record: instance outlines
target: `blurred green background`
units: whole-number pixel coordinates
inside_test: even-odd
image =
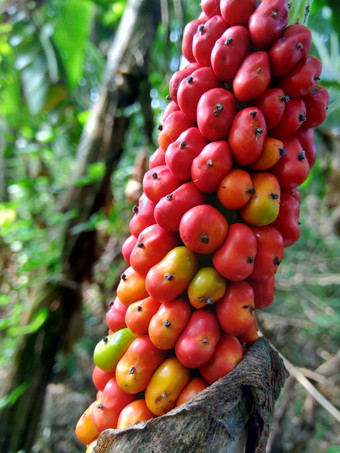
[[[127,199],[125,193],[128,184],[143,168],[136,156],[150,155],[157,147],[157,125],[167,102],[168,83],[172,73],[178,69],[181,61],[181,36],[184,24],[200,14],[199,2],[163,1],[160,22],[157,28],[148,65],[144,101],[139,97],[120,110],[129,120],[122,151],[110,179],[112,199],[84,221],[77,209],[63,210],[60,206],[74,178],[81,135],[91,110],[98,100],[108,52],[127,1],[83,0],[38,0],[0,3],[0,353],[0,385],[2,385],[19,339],[39,331],[48,318],[48,308],[34,309],[37,296],[47,283],[62,281],[65,237],[85,232],[96,232],[96,257],[87,276],[81,280],[82,316],[76,319],[67,342],[57,353],[33,452],[74,452],[85,451],[73,435],[74,424],[95,395],[91,380],[93,347],[105,332],[105,314],[124,264],[120,254],[121,244],[127,236],[134,194]],[[301,237],[298,243],[285,250],[285,257],[277,276],[275,300],[271,307],[258,314],[260,328],[280,352],[301,370],[334,406],[340,408],[339,344],[340,340],[340,60],[339,50],[340,6],[338,1],[314,0],[308,24],[313,33],[313,53],[322,60],[323,70],[320,83],[329,89],[330,101],[327,120],[316,132],[318,159],[308,179],[302,186]],[[279,416],[274,421],[281,427],[273,442],[271,452],[288,452],[333,453],[340,452],[339,426],[331,415],[311,399],[294,378],[285,389],[278,405]],[[79,187],[95,185],[105,174],[105,164],[99,159],[89,165],[86,172],[74,184]],[[0,409],[13,405],[25,390],[23,386],[0,398]],[[65,233],[65,226],[73,220],[72,229]]]

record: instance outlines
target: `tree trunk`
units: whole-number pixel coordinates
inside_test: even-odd
[[[129,0],[114,42],[110,50],[100,96],[82,136],[79,148],[74,183],[79,177],[87,174],[89,165],[95,162],[103,162],[106,169],[104,176],[93,184],[80,187],[73,185],[64,200],[60,209],[65,212],[75,208],[80,214],[69,222],[61,234],[63,280],[55,282],[49,282],[40,290],[32,308],[29,323],[39,315],[43,318],[42,324],[35,332],[27,334],[19,340],[5,381],[0,393],[0,397],[7,398],[8,404],[0,409],[0,452],[4,453],[22,450],[29,453],[33,444],[46,387],[50,379],[57,352],[62,348],[70,348],[81,320],[81,312],[82,298],[81,285],[84,280],[90,277],[92,267],[96,259],[96,231],[77,231],[77,226],[88,221],[92,214],[105,207],[111,196],[110,185],[110,178],[123,150],[124,134],[128,125],[128,119],[117,114],[117,109],[134,103],[140,92],[141,81],[147,77],[147,68],[148,54],[152,44],[159,14],[157,0]]]
[[[288,374],[279,355],[269,344],[267,340],[261,338],[253,345],[249,349],[242,362],[229,374],[207,388],[190,401],[174,409],[164,416],[152,419],[142,424],[131,427],[125,430],[106,430],[99,437],[95,453],[121,453],[126,452],[151,453],[205,453],[209,452],[220,453],[265,453],[275,403],[283,386]]]

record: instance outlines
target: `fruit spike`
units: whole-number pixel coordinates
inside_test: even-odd
[[[128,266],[121,276],[116,298],[106,314],[107,333],[95,348],[95,369],[93,380],[100,393],[79,422],[76,431],[79,440],[89,443],[106,427],[115,428],[121,413],[123,428],[130,422],[123,411],[114,407],[114,395],[121,391],[129,411],[135,411],[129,420],[137,420],[142,407],[146,419],[164,414],[185,400],[186,386],[191,387],[190,368],[202,376],[191,397],[234,368],[243,357],[243,347],[254,343],[258,339],[256,311],[268,307],[274,300],[275,277],[284,256],[284,248],[293,245],[300,236],[299,218],[301,197],[297,189],[306,179],[316,159],[314,128],[324,121],[329,100],[327,90],[319,85],[321,62],[310,54],[311,33],[305,26],[312,0],[265,0],[258,6],[258,0],[201,0],[202,14],[187,25],[183,32],[182,52],[189,64],[172,76],[169,85],[169,103],[163,113],[158,138],[159,147],[149,159],[149,170],[144,175],[143,190],[130,222],[130,235],[122,247],[122,254]],[[145,400],[137,400],[137,392],[145,389]],[[287,8],[291,14],[287,27]]]

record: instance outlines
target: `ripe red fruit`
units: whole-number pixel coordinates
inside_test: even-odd
[[[326,117],[329,100],[329,96],[328,91],[323,86],[316,85],[311,92],[303,98],[303,100],[306,106],[306,120],[303,125],[304,128],[315,128],[321,125],[325,121]]]
[[[250,16],[257,7],[257,0],[244,0],[240,1],[230,0],[221,0],[220,3],[221,14],[223,18],[230,26],[237,25],[241,25],[248,26],[248,21]]]
[[[243,359],[243,349],[238,339],[234,336],[226,334],[223,334],[216,346],[213,356],[206,364],[199,368],[200,373],[209,384],[211,384],[227,374],[235,368],[238,363]]]
[[[149,169],[151,169],[158,166],[166,164],[165,163],[165,152],[163,149],[159,147],[154,152],[150,157],[149,160]]]
[[[124,242],[122,246],[122,253],[123,257],[128,265],[130,265],[130,256],[133,248],[136,243],[137,239],[135,236],[131,235],[124,241]]]
[[[293,69],[295,65],[305,58],[306,58],[311,47],[312,38],[310,30],[305,26],[298,24],[293,24],[284,29],[277,41],[273,43],[268,52],[270,57],[271,63],[272,73],[274,77],[281,77],[285,75]]]
[[[183,31],[182,46],[182,52],[184,57],[191,63],[196,62],[192,49],[193,38],[196,33],[199,26],[205,23],[206,18],[199,18],[189,22],[185,27]],[[170,93],[171,97],[175,100],[175,98]]]
[[[317,156],[317,152],[314,140],[314,128],[310,128],[304,129],[306,128],[300,128],[294,135],[295,138],[297,138],[302,148],[305,152],[308,163],[310,168],[312,168],[315,163]]]
[[[281,234],[283,238],[284,243],[284,247],[288,247],[294,244],[299,239],[300,235],[299,221],[300,208],[300,204],[298,200],[291,195],[287,193],[282,193],[279,214],[276,220],[272,224]]]
[[[264,49],[270,46],[279,36],[281,32],[287,24],[289,19],[289,13],[287,0],[272,0],[270,1],[263,1],[252,14],[249,19],[248,26],[251,39],[257,49]]]
[[[177,94],[179,86],[182,80],[191,75],[194,71],[200,67],[199,63],[195,62],[189,64],[182,69],[178,71],[175,72],[172,76],[169,83],[169,93],[172,100],[177,103]],[[196,28],[195,33],[197,29],[198,28]]]
[[[280,122],[275,128],[271,129],[270,134],[274,137],[286,137],[291,135],[295,133],[306,121],[306,106],[304,101],[299,98],[289,100],[285,105],[285,109],[282,118]]]
[[[212,141],[226,139],[228,135],[236,110],[236,105],[234,97],[231,92],[222,88],[214,88],[204,93],[199,100],[197,108],[197,121],[198,127],[202,135],[208,140]]]
[[[125,314],[127,307],[120,301],[117,296],[114,301],[110,303],[110,307],[105,316],[105,320],[108,328],[113,333],[121,329],[125,328]]]
[[[275,87],[267,90],[258,98],[254,101],[254,105],[255,105],[260,109],[264,116],[266,121],[267,129],[271,129],[275,127],[280,123],[284,113],[286,103],[289,99],[289,97],[286,97],[282,89]]]
[[[250,274],[250,278],[254,280],[263,280],[274,276],[283,258],[284,253],[283,248],[283,239],[281,234],[272,225],[266,225],[268,226],[253,228],[257,241],[257,251],[255,259],[253,272]]]
[[[150,170],[145,173],[143,179],[143,188],[146,195],[150,200],[156,203],[164,196],[177,188],[181,185],[181,181],[175,178],[166,165],[161,165]]]
[[[135,215],[131,218],[129,226],[131,234],[137,238],[142,230],[151,225],[155,223],[154,215],[153,215],[155,207],[155,203],[148,199],[144,192],[140,197],[138,201],[138,205],[134,206],[133,211]]]
[[[198,368],[208,362],[213,355],[217,343],[220,337],[220,329],[215,315],[211,312],[205,309],[201,309],[193,312],[185,329],[179,337],[175,346],[175,354],[179,361],[185,366],[189,368]]]
[[[185,115],[191,120],[196,121],[197,117],[197,105],[201,96],[210,89],[215,88],[222,87],[221,82],[216,77],[212,69],[207,67],[201,67],[195,71],[181,82],[177,94],[177,101],[180,108]]]
[[[249,33],[246,27],[239,25],[228,28],[215,43],[211,53],[211,65],[216,76],[224,82],[231,83],[237,71],[246,57],[251,52],[251,47]]]
[[[198,205],[188,210],[182,217],[179,227],[180,236],[185,245],[194,252],[202,254],[209,254],[215,251],[224,241],[228,231],[228,223],[224,216],[215,208],[209,205]]]
[[[220,1],[218,0],[201,0],[201,1],[200,5],[202,10],[206,15],[210,17],[215,15],[219,15],[221,14],[220,7]]]
[[[115,374],[114,372],[108,372],[103,370],[96,366],[95,367],[92,374],[92,380],[95,386],[98,390],[103,391],[105,387],[105,386],[110,379],[114,378]]]
[[[227,27],[227,25],[220,15],[215,15],[209,19],[203,24],[199,25],[196,33],[193,38],[192,48],[193,54],[197,62],[202,66],[210,66],[211,54],[212,49],[217,39],[223,34]]]
[[[270,306],[274,299],[274,295],[275,277],[271,277],[264,280],[254,280],[248,277],[247,281],[253,289],[254,293],[254,304],[256,309],[262,309]]]
[[[270,61],[267,52],[262,51],[249,54],[244,60],[237,72],[233,80],[233,89],[235,97],[242,102],[248,102],[262,95],[267,89],[271,79],[270,66]]]
[[[317,57],[309,55],[299,63],[285,76],[278,80],[278,86],[284,90],[285,94],[293,98],[303,97],[311,93],[314,87],[320,79],[321,71],[321,61]]]
[[[106,429],[116,429],[118,418],[121,411],[125,406],[133,401],[134,396],[127,393],[120,388],[117,383],[115,378],[111,378],[107,383],[100,398],[95,405],[92,411],[91,416],[93,422],[98,431],[101,432]]]
[[[136,243],[131,253],[130,262],[135,271],[142,275],[146,275],[150,268],[157,263],[172,249],[180,244],[178,234],[164,230],[157,224],[153,224],[142,231],[139,235]]]
[[[253,270],[257,247],[257,243],[255,234],[249,226],[239,223],[235,223],[230,226],[226,239],[220,248],[213,254],[213,262],[216,269],[221,275],[230,280],[235,281],[239,281],[243,280],[249,276]]]
[[[190,180],[191,174],[191,167],[193,159],[199,154],[208,143],[201,133],[197,128],[193,127],[181,133],[177,140],[170,144],[166,152],[165,157],[166,164],[172,175],[180,181],[186,181]],[[165,195],[175,190],[179,186],[171,188],[169,184],[168,191],[163,194]]]
[[[193,182],[189,182],[183,184],[173,192],[162,198],[156,205],[154,213],[156,221],[161,227],[168,231],[178,231],[181,218],[187,210],[197,205],[205,203],[206,199],[205,195],[197,189]]]
[[[162,122],[165,122],[169,115],[175,111],[178,111],[179,109],[179,108],[176,102],[172,100],[165,108],[162,114],[161,119]]]
[[[286,151],[286,153],[272,169],[273,174],[275,174],[279,181],[282,189],[284,191],[295,188],[302,184],[307,179],[309,172],[309,166],[306,154],[299,142],[295,137],[286,137],[282,138],[283,146]]]
[[[165,151],[170,144],[177,139],[180,134],[187,129],[194,126],[194,123],[181,111],[176,111],[169,115],[164,124],[161,128],[161,131],[158,137],[158,143],[161,148]]]
[[[191,176],[192,180],[196,186],[201,192],[210,193],[215,191],[224,175],[225,175],[232,169],[233,160],[229,146],[226,141],[215,141],[208,144],[194,160],[193,159],[191,170]]]
[[[231,282],[224,297],[216,304],[216,312],[219,323],[224,331],[228,334],[237,336],[240,335],[246,331],[256,322],[254,302],[254,292],[251,286],[245,281],[241,281],[237,282]]]
[[[256,107],[248,107],[241,110],[235,115],[229,135],[228,142],[236,162],[242,165],[248,165],[256,160],[260,156],[263,146],[267,131],[265,119],[261,111]]]

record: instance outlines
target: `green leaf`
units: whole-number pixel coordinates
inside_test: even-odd
[[[60,4],[58,18],[55,25],[55,32],[53,36],[54,43],[58,49],[65,66],[68,82],[70,86],[74,87],[82,76],[84,56],[90,30],[93,7],[93,3],[87,0],[65,0],[57,2],[57,6]]]
[[[22,80],[25,96],[29,110],[32,114],[36,114],[40,112],[43,107],[44,106],[49,85],[49,81],[47,71],[47,67],[45,58],[40,54],[32,63],[22,70]]]
[[[44,308],[39,311],[34,318],[28,325],[11,327],[8,330],[8,334],[11,336],[19,336],[36,332],[44,324],[47,319],[49,313],[47,308]]]
[[[24,382],[13,390],[10,394],[0,399],[0,410],[5,407],[8,406],[12,406],[21,395],[26,391],[29,386],[29,382]]]

